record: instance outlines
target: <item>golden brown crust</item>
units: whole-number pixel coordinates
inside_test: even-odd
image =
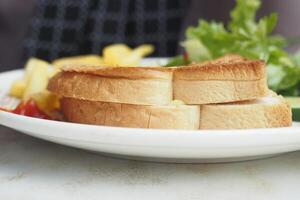
[[[135,105],[115,103],[96,102],[67,98],[62,98],[62,109],[67,119],[71,122],[88,124],[101,125],[124,127],[141,128],[173,129],[199,129],[199,106],[150,106]]]
[[[173,69],[169,68],[161,67],[115,67],[95,66],[67,66],[69,67],[64,67],[62,70],[66,72],[74,72],[90,74],[101,76],[118,78],[137,79],[148,79],[146,78],[153,79],[151,78],[160,79],[169,79],[172,77],[172,73]]]
[[[187,104],[209,104],[216,103],[233,102],[253,99],[261,97],[268,95],[268,88],[267,83],[265,79],[260,80],[246,81],[239,81],[205,80],[181,80],[173,81],[173,96],[175,99],[179,99],[183,101]]]
[[[249,102],[224,104],[204,105],[201,106],[200,119],[200,129],[237,129],[260,128],[287,127],[292,125],[292,116],[290,107],[287,103],[282,97],[277,96],[275,97],[268,97],[270,102],[259,100]]]
[[[235,81],[241,80],[245,81],[246,80],[256,80],[261,79],[266,77],[266,73],[265,62],[258,60],[245,60],[247,61],[229,62],[207,62],[198,64],[194,64],[184,67],[177,68],[174,72],[174,80],[233,80],[237,80]]]
[[[172,80],[170,76],[169,79],[132,79],[105,77],[89,74],[73,72],[61,72],[55,76],[49,81],[48,90],[59,96],[66,97],[96,101],[137,104],[142,105],[165,105],[172,101]]]

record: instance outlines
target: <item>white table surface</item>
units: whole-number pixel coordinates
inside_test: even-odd
[[[224,164],[166,164],[131,161],[111,158],[85,151],[59,145],[34,138],[0,126],[0,199],[7,200],[47,200],[108,199],[129,199],[133,200],[162,199],[182,199],[186,200],[195,199],[273,199],[300,199],[300,152],[291,153],[276,157],[262,160]]]

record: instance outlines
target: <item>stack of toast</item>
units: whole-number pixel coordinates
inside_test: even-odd
[[[61,105],[63,113],[68,121],[72,122],[88,124],[124,127],[168,129],[235,129],[280,127],[291,126],[291,109],[284,99],[268,89],[265,62],[258,60],[249,60],[237,55],[228,55],[218,59],[198,64],[192,64],[187,66],[167,68],[163,67],[105,67],[83,66],[72,66],[64,67],[61,72],[50,80],[48,87],[50,91],[61,97]]]

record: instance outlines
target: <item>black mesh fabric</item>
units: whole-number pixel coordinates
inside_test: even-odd
[[[129,45],[134,46],[144,43],[149,43],[155,45],[155,52],[152,56],[175,56],[178,46],[179,35],[181,27],[189,1],[185,0],[83,0],[61,0],[57,1],[43,0],[39,0],[36,6],[35,13],[32,19],[29,31],[24,41],[24,58],[35,56],[43,59],[50,60],[59,57],[93,53],[97,54],[101,54],[102,48],[109,44],[121,42]]]

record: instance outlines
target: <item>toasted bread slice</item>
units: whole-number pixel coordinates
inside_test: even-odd
[[[291,126],[292,120],[291,108],[283,97],[272,94],[271,96],[260,98],[255,100],[232,103],[215,104],[207,105],[202,105],[200,115],[200,129],[239,129],[260,128],[283,127]]]
[[[218,59],[200,64],[194,64],[184,67],[167,68],[159,67],[119,67],[113,68],[109,67],[77,66],[65,67],[62,72],[51,79],[48,86],[49,90],[60,96],[96,101],[122,103],[142,105],[166,105],[171,102],[172,98],[182,100],[187,104],[204,104],[230,102],[255,99],[259,97],[266,96],[268,88],[267,89],[265,66],[264,62],[256,60],[248,60],[240,56],[234,55],[229,55]]]
[[[186,105],[148,106],[116,103],[88,101],[70,98],[62,98],[62,109],[65,116],[68,121],[78,123],[113,126],[121,127],[144,128],[171,129],[199,129],[199,106],[190,106]]]
[[[229,56],[225,56],[216,60],[205,62],[201,64],[193,64],[189,66],[174,69],[173,86],[173,95],[175,99],[180,99],[189,104],[205,104],[231,102],[254,99],[268,95],[268,88],[266,78],[267,77],[266,73],[265,62],[258,60],[248,60],[242,57],[234,55]]]
[[[125,103],[143,105],[166,105],[172,101],[172,69],[161,68],[157,67],[117,67],[113,68],[109,67],[71,67],[63,68],[63,71],[55,76],[49,81],[48,88],[50,91],[60,96],[73,98],[92,101],[112,102],[119,103]]]

